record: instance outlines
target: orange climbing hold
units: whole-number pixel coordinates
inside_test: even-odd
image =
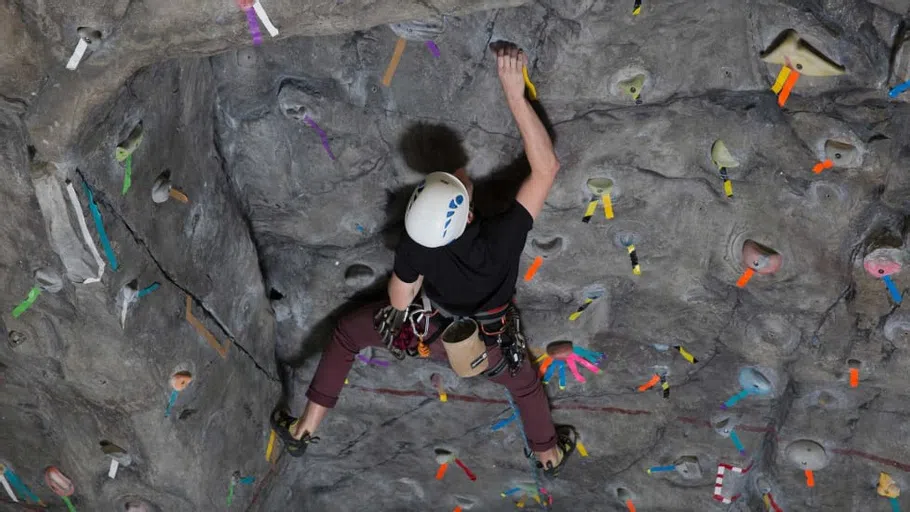
[[[794,86],[799,78],[800,74],[797,70],[791,70],[778,96],[778,103],[780,107],[783,107],[788,99],[791,91]]]
[[[807,487],[811,488],[815,486],[814,474],[812,470],[805,470],[806,482]]]
[[[854,388],[858,387],[859,383],[859,368],[849,368],[849,377],[850,387]]]
[[[658,374],[654,374],[650,380],[644,384],[638,387],[638,391],[641,392],[648,391],[646,390],[650,389],[660,382],[660,378]]]
[[[750,280],[753,276],[755,272],[752,268],[747,268],[740,277],[736,283],[737,287],[741,288],[745,287]]]
[[[813,172],[817,174],[821,173],[825,169],[833,167],[833,160],[827,159],[822,162],[817,163],[813,168]]]
[[[532,264],[528,269],[524,277],[525,282],[532,280],[538,270],[543,263],[543,259],[541,256],[537,256]]]

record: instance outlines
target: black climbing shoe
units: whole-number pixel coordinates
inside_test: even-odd
[[[271,427],[281,439],[290,455],[294,457],[299,457],[303,456],[309,444],[318,442],[319,438],[306,434],[299,440],[294,438],[290,431],[290,427],[296,419],[291,416],[278,406],[271,414],[270,421]]]
[[[578,439],[578,434],[575,428],[569,425],[556,425],[557,442],[557,446],[562,453],[561,461],[554,467],[551,462],[546,468],[542,463],[537,462],[537,467],[543,470],[544,474],[549,477],[557,477],[559,473],[571,455],[575,452]]]

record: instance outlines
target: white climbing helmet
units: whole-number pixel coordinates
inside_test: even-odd
[[[467,188],[460,180],[451,174],[443,172],[433,172],[427,176],[423,183],[417,186],[410,199],[405,216],[405,227],[408,234],[414,241],[423,246],[433,248],[444,246],[461,236],[467,224],[469,209],[469,200]]]

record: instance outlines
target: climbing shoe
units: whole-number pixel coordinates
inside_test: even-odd
[[[296,420],[281,408],[276,406],[271,415],[270,420],[271,427],[281,439],[290,455],[294,457],[299,457],[303,456],[309,444],[318,442],[319,437],[310,436],[308,432],[300,439],[295,439],[291,433],[291,429]]]
[[[557,442],[557,446],[560,452],[559,462],[555,466],[550,462],[545,468],[542,463],[537,462],[537,467],[543,470],[544,474],[549,477],[556,477],[565,464],[571,454],[575,452],[578,440],[578,434],[575,428],[569,425],[556,425]]]

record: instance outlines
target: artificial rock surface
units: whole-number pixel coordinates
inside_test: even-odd
[[[409,190],[425,172],[464,165],[476,177],[479,209],[508,192],[501,178],[521,151],[520,139],[502,99],[488,42],[509,39],[527,49],[536,88],[553,128],[563,169],[526,246],[525,269],[538,254],[546,258],[533,280],[518,284],[518,300],[534,351],[561,339],[607,354],[600,374],[548,388],[556,421],[577,426],[590,457],[574,457],[557,482],[547,484],[557,510],[623,510],[628,497],[640,511],[762,510],[767,490],[783,510],[891,510],[874,489],[882,470],[904,489],[910,482],[906,395],[910,319],[862,264],[866,255],[885,246],[898,269],[907,257],[910,176],[903,167],[908,96],[887,97],[888,88],[910,79],[903,22],[910,6],[898,0],[763,1],[647,2],[634,18],[631,3],[594,1],[322,2],[267,1],[264,5],[282,34],[253,48],[243,15],[232,3],[9,2],[3,7],[0,91],[0,271],[6,312],[25,298],[38,270],[63,282],[18,319],[4,313],[0,362],[0,459],[51,507],[63,507],[43,481],[44,468],[54,464],[73,480],[79,510],[222,510],[232,472],[256,477],[255,484],[237,486],[232,510],[511,510],[515,506],[499,492],[532,481],[515,424],[493,434],[489,426],[510,413],[504,390],[480,379],[458,380],[446,367],[413,359],[383,367],[356,362],[343,396],[304,458],[266,463],[267,414],[285,389],[295,414],[337,314],[383,290]],[[783,109],[769,89],[780,68],[759,58],[788,29],[847,71],[838,77],[801,76]],[[74,181],[93,239],[99,240],[81,184],[92,186],[120,266],[107,268],[101,283],[82,284],[97,269],[67,199],[65,179]],[[737,287],[743,242],[751,239],[781,254],[781,269]],[[416,33],[432,33],[440,58],[412,36],[389,88],[380,84],[398,35],[385,24],[417,20]],[[614,218],[581,223],[591,177],[610,178]],[[144,136],[132,157],[133,183],[122,195],[123,165],[114,159],[115,148],[141,120]],[[81,26],[102,31],[102,44],[73,71],[63,69]],[[740,390],[739,373],[753,367],[772,385],[770,393],[747,396],[724,413],[718,406]],[[453,450],[479,477],[472,483],[454,467],[438,482],[434,449]],[[729,199],[709,153],[721,138],[738,166],[727,169],[735,194]],[[712,500],[717,463],[752,468],[725,481],[724,495],[742,494],[732,505]],[[793,450],[819,444],[825,453],[811,489]],[[157,281],[161,288],[133,303],[121,327],[121,290],[135,278],[140,289]],[[152,202],[152,189],[164,171],[190,201]],[[125,449],[132,461],[111,480],[102,440]],[[165,418],[169,377],[178,370],[194,375]],[[185,320],[187,294],[194,314],[226,350],[224,358]],[[671,397],[635,390],[656,372],[667,374]],[[604,292],[574,323],[567,318],[593,289]],[[633,276],[624,241],[635,243],[643,274]],[[719,421],[734,427],[747,453],[741,456]],[[439,373],[450,400],[438,401],[430,377]],[[642,75],[639,105],[622,85]],[[644,472],[682,459],[686,472]],[[693,366],[672,348],[679,344],[699,360]],[[811,168],[828,157],[834,165],[815,175]],[[900,291],[908,286],[905,273],[890,276]],[[859,386],[849,386],[851,363],[859,371]],[[364,356],[391,360],[380,349]]]

